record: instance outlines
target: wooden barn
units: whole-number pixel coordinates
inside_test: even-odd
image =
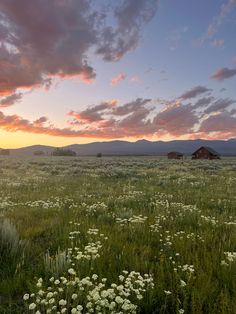
[[[183,154],[179,152],[169,152],[167,155],[168,159],[183,159]]]
[[[220,155],[213,149],[209,147],[203,146],[198,149],[192,154],[192,159],[211,159],[209,160],[216,159],[220,159]]]

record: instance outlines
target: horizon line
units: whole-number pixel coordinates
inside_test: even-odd
[[[191,142],[198,141],[208,141],[206,142],[213,141],[222,141],[226,142],[232,140],[236,140],[236,138],[220,139],[206,139],[202,138],[196,139],[186,139],[166,140],[153,140],[155,141],[144,139],[144,138],[139,140],[133,141],[123,140],[119,140],[99,141],[94,141],[86,143],[75,143],[62,146],[56,146],[44,144],[36,144],[24,146],[16,147],[12,148],[4,147],[0,147],[0,150],[6,150],[4,149],[11,150],[15,150],[20,149],[37,146],[51,147],[56,148],[60,148],[67,147],[75,145],[80,145],[82,146],[91,144],[102,143],[122,142],[130,143],[130,144],[139,142],[144,141],[151,143],[161,142],[168,143],[176,141],[174,142],[180,142],[187,141]]]

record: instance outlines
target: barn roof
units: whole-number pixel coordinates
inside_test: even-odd
[[[192,155],[196,154],[199,150],[203,148],[207,150],[210,154],[217,156],[221,155],[220,154],[210,147],[206,146],[203,146],[199,148],[193,153],[192,154]]]

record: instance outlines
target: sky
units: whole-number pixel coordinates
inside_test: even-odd
[[[0,148],[12,148],[38,144],[61,146],[98,141],[122,140],[135,141],[140,139],[157,140],[198,139],[228,139],[236,137],[236,0],[102,0],[98,1],[88,0],[0,0]]]

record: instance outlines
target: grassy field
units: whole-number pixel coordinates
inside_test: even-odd
[[[217,161],[168,161],[165,157],[58,158],[45,157],[28,159],[8,157],[1,157],[0,165],[0,313],[158,313],[217,314],[236,313],[236,158],[227,158]]]

